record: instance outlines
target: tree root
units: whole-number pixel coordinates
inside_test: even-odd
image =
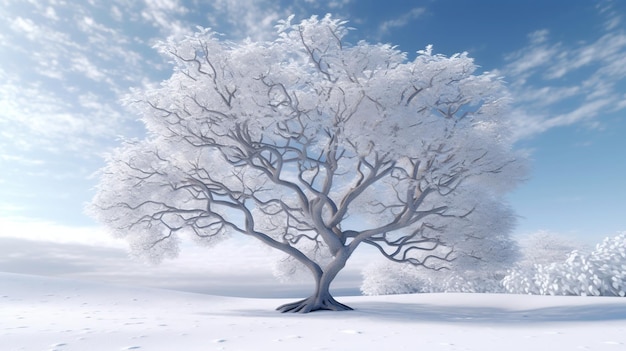
[[[332,296],[328,296],[324,298],[317,298],[312,296],[308,298],[292,303],[285,304],[280,306],[276,309],[282,313],[307,313],[321,310],[338,311],[353,310],[348,306],[340,303],[335,300]]]

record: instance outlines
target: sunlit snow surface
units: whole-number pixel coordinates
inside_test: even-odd
[[[356,311],[342,312],[318,312],[306,315],[279,314],[274,308],[290,299],[259,299],[224,297],[151,289],[109,286],[82,282],[0,273],[0,350],[285,350],[533,350],[626,350],[626,299],[614,298],[471,294],[428,294],[367,297],[340,297],[340,301],[353,307]]]

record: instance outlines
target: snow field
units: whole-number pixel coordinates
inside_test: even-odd
[[[472,294],[427,294],[337,298],[356,310],[347,312],[317,312],[305,315],[277,313],[274,308],[291,299],[258,299],[223,297],[153,289],[109,286],[91,283],[0,273],[0,350],[64,351],[69,350],[388,350],[601,350],[626,350],[626,300],[621,298]]]

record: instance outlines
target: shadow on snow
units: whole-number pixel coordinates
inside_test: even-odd
[[[597,304],[591,303],[580,306],[572,305],[546,307],[526,309],[510,309],[497,307],[452,305],[448,306],[402,302],[392,302],[352,301],[347,304],[355,310],[338,312],[326,311],[318,311],[304,315],[298,314],[282,314],[270,309],[253,309],[247,308],[235,309],[230,312],[225,311],[200,313],[204,315],[216,315],[250,317],[308,318],[319,318],[364,319],[420,323],[443,323],[516,324],[562,322],[581,322],[626,320],[626,303],[617,297],[620,303],[607,303]]]

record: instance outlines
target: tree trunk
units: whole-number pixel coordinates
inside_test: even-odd
[[[316,282],[316,288],[313,295],[305,299],[293,303],[289,303],[278,307],[277,310],[283,313],[289,312],[296,313],[307,313],[320,310],[342,311],[349,310],[353,310],[350,307],[340,303],[331,296],[329,289],[332,282],[339,272],[345,265],[348,255],[343,253],[337,255],[333,261],[328,265],[321,275],[314,275]]]
[[[277,310],[283,313],[289,312],[296,313],[306,313],[321,310],[330,310],[334,311],[353,310],[350,307],[340,303],[333,298],[329,291],[330,280],[328,283],[318,282],[316,285],[316,290],[313,295],[305,299],[295,302],[282,305],[277,308]]]

